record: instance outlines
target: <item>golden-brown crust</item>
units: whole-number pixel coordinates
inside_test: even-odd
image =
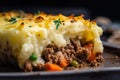
[[[55,15],[51,14],[46,14],[46,13],[41,11],[41,12],[36,15],[35,14],[27,13],[26,13],[22,11],[10,11],[6,12],[2,12],[0,13],[0,17],[4,17],[10,19],[12,17],[20,17],[26,19],[30,20],[28,21],[34,20],[35,22],[39,22],[43,21],[47,19],[49,19],[50,22],[50,20],[54,20],[58,19],[58,16],[61,20],[62,21],[71,20],[71,22],[77,21],[81,21],[85,24],[92,24],[96,25],[96,21],[92,21],[83,19],[84,15],[83,14],[78,16],[76,16],[73,14],[72,14],[69,16],[68,17],[62,14]]]

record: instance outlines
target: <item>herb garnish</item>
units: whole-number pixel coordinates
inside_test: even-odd
[[[56,31],[58,29],[61,23],[60,18],[57,20],[55,20],[53,21],[56,26]]]
[[[11,18],[9,21],[10,22],[13,24],[17,22],[16,18],[12,17]]]
[[[33,26],[29,26],[27,27],[31,27]]]

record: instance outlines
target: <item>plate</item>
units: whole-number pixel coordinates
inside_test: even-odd
[[[94,68],[86,68],[78,70],[73,70],[69,71],[71,70],[66,71],[48,72],[42,71],[41,73],[40,71],[36,72],[22,72],[18,69],[20,68],[12,67],[4,67],[6,66],[2,67],[1,65],[0,70],[0,80],[9,80],[7,79],[16,80],[62,80],[60,79],[65,80],[77,80],[81,79],[86,80],[97,80],[95,79],[100,80],[119,80],[120,78],[120,53],[119,55],[120,51],[120,50],[116,48],[108,47],[105,46],[104,52],[103,55],[105,59],[105,62],[100,67]]]

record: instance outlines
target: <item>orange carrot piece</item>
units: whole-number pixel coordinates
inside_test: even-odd
[[[56,64],[50,63],[46,63],[45,65],[45,69],[48,71],[62,71],[64,69],[62,68]]]
[[[89,62],[90,61],[92,61],[96,59],[96,57],[94,53],[93,52],[93,43],[90,43],[84,46],[84,47],[88,49],[90,52],[89,54],[91,55],[88,57]]]
[[[64,57],[60,62],[60,66],[64,68],[64,67],[68,66],[68,63],[66,59]]]
[[[96,59],[96,57],[92,52],[88,59],[90,61],[92,61]]]

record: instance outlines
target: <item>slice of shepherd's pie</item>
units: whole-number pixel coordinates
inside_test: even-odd
[[[102,55],[103,51],[103,47],[102,43],[100,39],[100,35],[102,34],[102,29],[96,25],[95,21],[84,20],[82,15],[80,16],[72,16],[74,15],[68,16],[68,17],[61,14],[57,15],[49,15],[44,13],[40,13],[35,15],[21,12],[15,12],[11,11],[11,12],[0,13],[0,63],[7,63],[18,64],[21,69],[25,71],[32,71],[37,70],[37,71],[41,70],[48,71],[55,71],[70,70],[70,69],[74,70],[79,69],[83,67],[92,67],[99,66],[102,62],[103,60]]]

